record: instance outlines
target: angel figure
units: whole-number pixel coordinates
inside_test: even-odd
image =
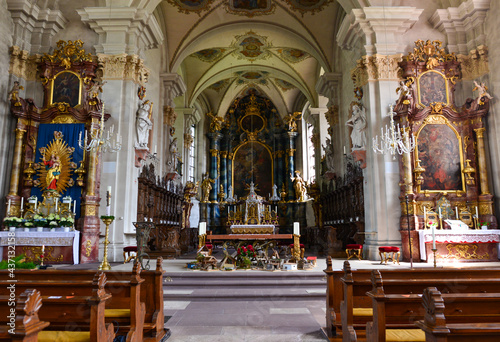
[[[209,113],[205,114],[211,118],[210,128],[210,132],[217,132],[221,130],[222,128],[222,123],[224,123],[225,119],[221,117],[213,114],[214,113],[208,112]]]
[[[153,124],[151,120],[152,108],[153,103],[148,100],[139,106],[136,116],[136,126],[137,142],[135,147],[141,149],[145,149],[148,147],[149,137],[149,132],[152,128]]]
[[[205,203],[209,202],[209,198],[210,192],[212,189],[212,184],[215,184],[215,180],[209,178],[208,175],[209,174],[204,174],[204,178],[201,185],[202,194],[202,198],[201,202],[204,203]]]
[[[365,130],[367,125],[366,120],[365,114],[365,110],[359,103],[354,103],[352,106],[352,114],[351,119],[347,120],[346,125],[352,127],[351,137],[353,149],[363,149],[366,144],[366,137]]]
[[[400,81],[400,85],[396,90],[397,94],[399,95],[399,99],[398,102],[401,101],[402,101],[403,104],[410,104],[410,100],[412,96],[411,93],[410,89],[407,82],[404,81]]]
[[[21,106],[18,95],[19,91],[20,90],[24,90],[24,86],[20,85],[18,81],[14,81],[14,84],[11,90],[8,94],[8,99],[14,102],[14,106]]]
[[[484,82],[481,82],[480,86],[475,80],[474,82],[475,88],[474,86],[473,91],[479,90],[479,95],[477,101],[477,102],[479,105],[483,105],[485,103],[480,99],[484,97],[485,97],[491,100],[493,97],[486,91],[488,91],[488,87],[486,86]]]
[[[94,81],[90,87],[89,86],[88,94],[90,98],[97,98],[99,94],[103,92],[103,91],[102,87],[108,82],[106,81],[102,82],[102,83],[99,81]]]
[[[297,125],[296,120],[300,120],[301,118],[301,112],[293,112],[295,113],[290,113],[286,116],[283,118],[284,123],[288,125],[288,129],[292,132],[297,131]]]

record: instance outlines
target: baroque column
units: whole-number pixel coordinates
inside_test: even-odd
[[[18,217],[20,213],[20,197],[18,193],[20,177],[21,177],[21,168],[22,154],[23,138],[26,131],[25,129],[17,128],[15,130],[15,143],[14,156],[11,175],[9,192],[7,196],[7,201],[11,200],[11,216],[15,216]],[[7,211],[5,217],[9,214]]]

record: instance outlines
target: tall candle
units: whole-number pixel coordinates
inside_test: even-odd
[[[436,226],[432,225],[432,238],[433,242],[432,247],[434,249],[436,249],[436,245],[435,232],[435,227]]]
[[[45,245],[42,245],[42,255],[44,253],[45,249]]]
[[[439,206],[439,218],[442,218],[441,206],[440,208]]]
[[[456,213],[456,219],[459,220],[459,217],[458,208],[456,205],[455,209]]]
[[[155,145],[154,148],[154,154],[157,154],[157,145]]]
[[[10,215],[11,205],[11,199],[9,199],[8,204],[7,214]]]
[[[300,235],[300,226],[299,222],[294,222],[293,227],[293,234],[296,235]]]
[[[58,208],[58,202],[59,198],[56,198],[55,203],[55,210],[57,214]]]
[[[36,212],[37,208],[37,204],[38,200],[36,198],[35,203],[35,208],[34,208]]]
[[[24,199],[24,197],[21,197],[21,209],[19,210],[23,211]]]
[[[347,147],[343,146],[344,156],[346,153],[346,148]]]
[[[76,213],[76,200],[74,200],[73,209],[73,213],[77,214]]]
[[[199,235],[203,235],[206,234],[206,222],[200,222],[199,227]]]
[[[480,217],[478,215],[478,208],[476,205],[475,209],[476,211],[476,218]]]
[[[427,227],[426,216],[426,208],[424,205],[424,229],[428,228]]]

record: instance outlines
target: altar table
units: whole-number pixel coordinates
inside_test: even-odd
[[[230,233],[233,234],[272,234],[276,233],[274,225],[231,225],[230,228]]]
[[[498,261],[499,250],[500,246],[500,230],[445,230],[435,229],[436,249],[436,257],[437,261],[443,260],[474,261]],[[420,257],[423,261],[432,261],[432,229],[418,230],[419,236]]]
[[[65,232],[63,228],[56,228],[56,231],[51,231],[47,227],[43,232],[33,231],[24,231],[21,229],[16,229],[16,231],[0,231],[0,260],[7,259],[8,255],[8,246],[14,244],[17,255],[25,254],[27,261],[40,260],[36,257],[40,256],[42,246],[45,245],[45,256],[44,263],[49,264],[64,263],[75,264],[79,264],[79,249],[80,231],[73,231]],[[14,238],[14,240],[8,240]]]

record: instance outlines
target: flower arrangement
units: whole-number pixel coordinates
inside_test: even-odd
[[[16,217],[6,217],[3,222],[4,222],[4,225],[8,227],[20,227],[23,223],[23,219]]]
[[[237,250],[237,254],[236,258],[240,267],[246,268],[250,267],[252,258],[255,258],[256,254],[254,249],[252,245],[245,246],[243,246],[238,248]]]
[[[24,227],[26,228],[30,228],[34,227],[34,221],[31,219],[24,219],[23,222]]]
[[[435,229],[438,225],[439,224],[435,221],[428,221],[427,225],[431,228],[434,227]]]
[[[54,228],[59,227],[60,216],[52,213],[48,215],[46,219],[47,221],[47,226],[50,228]]]
[[[47,225],[47,219],[39,215],[35,215],[33,218],[34,225],[37,227],[46,227]]]
[[[72,227],[74,223],[74,219],[71,217],[62,217],[59,221],[59,225],[63,227]]]
[[[484,226],[489,227],[491,223],[491,222],[486,221],[482,221],[481,224],[481,226]]]

